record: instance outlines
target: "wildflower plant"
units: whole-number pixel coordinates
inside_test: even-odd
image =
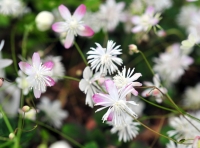
[[[104,147],[161,148],[199,148],[200,124],[200,104],[199,97],[200,85],[199,68],[200,62],[199,58],[200,36],[199,30],[200,22],[199,16],[200,10],[198,1],[192,0],[185,1],[157,0],[144,0],[124,1],[108,0],[104,1],[96,0],[95,4],[87,0],[82,3],[78,1],[68,1],[61,3],[57,1],[31,1],[27,2],[18,0],[0,0],[0,26],[1,30],[0,55],[0,147],[12,147],[16,148],[23,147],[49,147],[53,148],[57,147],[92,148]],[[82,38],[82,36],[90,38]]]

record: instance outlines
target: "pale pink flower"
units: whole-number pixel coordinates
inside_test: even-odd
[[[79,35],[82,36],[92,36],[94,33],[94,31],[88,26],[84,24],[81,20],[85,14],[86,12],[86,6],[82,4],[75,10],[75,11],[73,15],[71,15],[70,10],[69,12],[68,8],[63,5],[60,5],[58,8],[60,13],[62,17],[65,21],[61,22],[57,22],[52,25],[52,28],[55,32],[62,33],[66,32],[67,35],[64,44],[65,48],[67,48],[67,49],[71,47],[73,43],[74,37],[75,36]]]
[[[196,136],[193,143],[193,147],[191,148],[200,148],[200,136]]]
[[[37,52],[33,54],[32,59],[32,64],[30,64],[26,62],[19,62],[19,66],[22,71],[27,75],[28,75],[27,80],[29,83],[29,87],[32,88],[33,88],[34,95],[36,98],[40,98],[41,94],[42,93],[46,91],[46,86],[52,86],[56,83],[55,82],[50,76],[52,75],[52,69],[54,65],[52,61],[50,61],[46,62],[42,65],[39,54]]]
[[[95,105],[99,105],[104,106],[96,110],[96,112],[97,112],[106,108],[108,108],[108,110],[104,115],[102,118],[103,121],[107,120],[108,121],[112,121],[112,124],[115,125],[119,125],[124,124],[127,114],[128,113],[135,117],[136,118],[137,116],[134,111],[132,111],[128,104],[133,105],[139,105],[132,101],[127,101],[126,98],[127,94],[131,93],[133,90],[133,88],[131,84],[123,88],[118,90],[113,81],[111,80],[106,80],[105,83],[106,89],[108,93],[109,94],[97,93],[94,95],[93,96],[93,100],[95,104]]]

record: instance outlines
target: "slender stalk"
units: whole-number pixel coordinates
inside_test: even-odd
[[[148,61],[142,51],[139,51],[140,55],[141,54],[145,61],[149,69],[154,76],[155,74]]]
[[[41,122],[37,121],[32,121],[39,125],[48,129],[60,135],[67,140],[71,142],[75,145],[80,148],[83,148],[83,146],[70,137],[53,128]]]
[[[0,107],[0,112],[1,112],[5,123],[10,133],[13,133],[13,129],[6,115],[1,106]]]
[[[8,141],[0,145],[0,148],[8,148],[11,144],[13,141]]]
[[[18,72],[18,68],[17,63],[15,49],[15,28],[13,28],[13,30],[11,32],[11,40],[10,38],[11,42],[11,50],[12,54],[11,52],[13,61],[15,72],[16,70],[16,74]]]
[[[87,64],[88,66],[87,61],[84,55],[83,54],[83,53],[77,43],[74,41],[74,44],[76,48],[81,56],[86,66]]]
[[[80,79],[68,76],[64,76],[60,78],[63,78],[76,81],[80,81]]]
[[[26,56],[26,52],[27,50],[26,49],[28,36],[29,34],[29,28],[28,30],[25,26],[25,31],[23,36],[22,45],[22,57],[25,58]]]

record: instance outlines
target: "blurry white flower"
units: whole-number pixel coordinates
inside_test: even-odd
[[[157,11],[161,12],[165,10],[166,9],[170,8],[172,5],[172,1],[170,0],[143,0],[146,5],[148,6],[152,6],[156,9],[154,10]]]
[[[148,7],[143,15],[139,16],[136,15],[132,17],[132,23],[136,26],[132,28],[132,32],[135,33],[143,31],[148,32],[152,27],[156,27],[156,26],[159,22],[161,18],[160,19],[160,15],[159,13],[155,13],[155,11],[153,7]]]
[[[192,34],[189,34],[188,39],[181,42],[181,44],[180,48],[181,48],[183,53],[186,54],[190,54],[192,51],[193,46],[197,43],[197,40],[196,35]]]
[[[174,142],[170,140],[170,141],[166,146],[166,148],[192,148],[192,145],[179,144],[175,144]]]
[[[199,0],[185,0],[188,2],[194,2]]]
[[[134,111],[132,111],[128,104],[131,105],[139,105],[132,101],[128,101],[126,100],[126,96],[133,91],[133,88],[131,84],[128,85],[123,88],[118,90],[113,81],[111,80],[106,80],[105,83],[106,89],[108,93],[109,94],[97,93],[93,95],[93,100],[95,104],[95,106],[99,105],[104,107],[102,107],[96,110],[96,112],[100,111],[106,108],[108,108],[107,112],[106,112],[102,118],[103,122],[106,121],[112,121],[113,126],[125,124],[126,122],[125,120],[127,115],[129,114],[136,118],[137,116]]]
[[[161,103],[163,100],[162,96],[163,97],[162,93],[165,93],[163,94],[167,93],[167,89],[163,87],[161,87],[160,79],[158,74],[157,74],[155,75],[154,75],[153,79],[153,83],[151,82],[146,81],[144,82],[145,86],[154,86],[158,88],[159,89],[154,88],[156,89],[149,88],[143,91],[142,94],[143,97],[146,97],[150,95],[154,96],[156,101],[159,103]]]
[[[41,101],[37,106],[37,107],[39,110],[44,112],[46,116],[44,117],[45,118],[43,119],[48,121],[56,127],[59,128],[62,126],[62,120],[68,117],[68,112],[64,110],[62,110],[60,101],[58,100],[54,100],[56,101],[51,102],[49,98],[45,97],[43,97],[42,96]]]
[[[52,13],[48,11],[41,11],[36,17],[35,19],[36,25],[38,29],[38,30],[43,31],[45,31],[51,28],[51,26],[54,20],[54,17]]]
[[[85,102],[86,106],[87,104],[91,107],[93,107],[93,103],[94,105],[92,98],[92,97],[95,93],[99,92],[99,88],[100,89],[98,85],[96,84],[96,80],[99,79],[100,76],[97,72],[93,77],[93,73],[92,71],[89,67],[88,65],[84,70],[83,73],[83,79],[81,79],[81,81],[79,83],[79,89],[85,93],[86,94],[86,98]]]
[[[29,82],[26,77],[27,77],[20,69],[18,72],[18,76],[20,76],[16,78],[16,82],[17,82],[19,88],[22,89],[23,94],[26,95],[27,95],[30,89],[29,84]]]
[[[141,76],[142,76],[141,73],[135,73],[133,76],[134,68],[132,70],[129,68],[126,74],[126,69],[125,65],[122,71],[123,72],[119,72],[118,70],[118,75],[117,75],[113,77],[115,85],[118,87],[116,88],[122,88],[130,84],[133,86],[133,89],[132,94],[136,96],[138,95],[138,92],[134,89],[134,86],[141,86],[143,85],[139,82],[133,82],[136,80]]]
[[[123,2],[116,3],[116,1],[114,0],[106,0],[106,3],[101,5],[100,6],[99,15],[102,27],[104,31],[113,31],[115,29],[119,22],[121,18],[121,14],[125,6],[125,3]]]
[[[117,55],[123,54],[121,53],[121,49],[117,49],[121,46],[119,45],[115,47],[114,47],[116,43],[115,43],[111,40],[109,40],[107,44],[107,48],[103,48],[100,44],[96,43],[97,47],[98,48],[89,48],[92,50],[86,53],[90,55],[86,58],[88,59],[88,63],[91,64],[91,67],[93,71],[95,68],[95,72],[99,71],[100,70],[101,75],[102,73],[106,75],[107,73],[112,74],[117,70],[118,70],[118,67],[114,64],[121,65],[122,63],[122,59],[117,57]]]
[[[62,78],[65,74],[65,69],[63,63],[61,62],[62,58],[61,56],[46,56],[43,61],[45,62],[48,61],[52,61],[54,64],[52,71],[52,76],[51,76],[55,81],[56,83],[59,79],[63,79]]]
[[[179,49],[180,45],[178,44],[173,44],[173,45],[168,47],[166,52],[159,55],[159,58],[154,58],[154,62],[157,64],[152,68],[160,75],[162,79],[166,81],[166,83],[170,84],[178,81],[178,80],[184,73],[193,62],[193,59],[187,55],[181,54],[180,47]]]
[[[200,88],[200,83],[199,83],[194,87],[189,87],[185,90],[183,102],[185,107],[189,108],[190,109],[200,109],[200,100],[199,96]]]
[[[0,13],[6,15],[12,15],[18,12],[20,7],[22,4],[23,3],[19,0],[0,0]]]
[[[177,140],[184,139],[189,139],[194,138],[198,135],[200,135],[200,132],[193,126],[194,124],[198,129],[200,129],[200,123],[197,121],[186,116],[185,117],[185,118],[183,116],[181,115],[178,117],[171,117],[169,120],[169,125],[174,129],[167,132],[167,133],[170,137],[175,136],[175,137]],[[200,117],[200,113],[198,110],[198,112],[191,114],[193,116],[199,119]],[[185,119],[186,117],[191,123],[190,124],[187,120]],[[192,123],[193,124],[192,126],[191,124]]]
[[[54,143],[49,146],[49,148],[73,148],[65,141],[58,141]]]
[[[32,121],[36,120],[36,115],[37,113],[35,109],[33,108],[32,107],[29,111],[25,112],[25,118],[30,120],[34,120]],[[24,112],[21,110],[19,110],[19,113],[23,115],[24,115]]]
[[[125,119],[125,123],[123,124],[118,125],[114,125],[112,129],[111,128],[111,133],[115,133],[118,132],[119,141],[121,141],[126,142],[131,140],[136,137],[139,133],[138,130],[139,132],[139,127],[137,126],[141,125],[137,122],[134,122],[132,118],[133,117],[131,117],[127,115]]]
[[[136,107],[131,105],[127,105],[138,115],[139,118],[141,116],[145,107],[145,104],[142,100],[135,96],[131,96],[130,101],[132,101],[137,102],[135,103],[139,105]]]

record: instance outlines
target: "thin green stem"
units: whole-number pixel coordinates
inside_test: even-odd
[[[15,49],[15,28],[13,28],[13,30],[11,32],[11,40],[10,38],[11,42],[11,49],[13,62],[15,71],[16,71],[16,74],[18,72],[18,68],[17,63]]]
[[[174,28],[166,30],[166,32],[168,36],[171,35],[176,35],[181,39],[185,38],[183,37],[185,36],[181,33],[183,32],[181,32],[177,29]]]
[[[60,78],[63,78],[76,81],[80,81],[80,79],[68,76],[64,76]]]
[[[0,145],[0,148],[8,148],[11,144],[13,141],[8,141]]]
[[[67,140],[71,142],[75,145],[80,148],[83,148],[83,146],[70,137],[53,128],[41,122],[37,121],[31,121],[34,122],[39,125],[48,129],[60,135]]]
[[[153,75],[155,75],[154,72],[149,63],[142,51],[139,51],[140,55],[141,54],[145,61],[149,69]]]
[[[13,129],[6,115],[1,106],[0,107],[0,112],[1,112],[5,123],[10,133],[13,133]]]
[[[74,44],[76,48],[81,56],[85,64],[88,65],[87,62],[87,61],[83,53],[77,43],[74,41]]]
[[[29,35],[29,31],[25,26],[25,31],[23,36],[22,45],[22,57],[25,58],[26,58],[26,54],[27,50],[26,50],[28,35]]]

